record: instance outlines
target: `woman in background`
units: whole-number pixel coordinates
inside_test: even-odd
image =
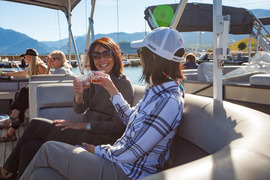
[[[51,52],[48,57],[46,61],[46,62],[48,66],[47,71],[46,69],[46,74],[73,74],[71,70],[72,70],[72,67],[68,62],[65,55],[62,51],[58,50]],[[55,69],[52,73],[50,71],[51,67]]]
[[[0,129],[10,127],[7,133],[0,138],[0,143],[2,142],[13,141],[17,140],[15,132],[16,130],[19,126],[21,122],[24,122],[24,114],[25,110],[29,107],[29,87],[27,86],[23,86],[25,87],[22,87],[18,94],[14,97],[15,101],[12,107],[12,111],[10,115],[10,118],[6,121],[2,121],[0,125]],[[47,70],[47,67],[45,63],[38,57],[38,52],[34,49],[27,49],[25,53],[21,55],[20,56],[20,57],[24,57],[25,63],[29,65],[25,70],[16,72],[1,72],[0,76],[4,76],[23,77],[30,77],[34,75],[45,74]]]

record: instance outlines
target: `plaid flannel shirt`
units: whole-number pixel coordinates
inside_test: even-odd
[[[111,99],[120,117],[127,126],[123,136],[115,142],[114,146],[108,145],[104,145],[96,146],[95,153],[101,157],[111,161],[119,165],[130,178],[137,179],[156,173],[162,170],[164,163],[168,160],[170,149],[177,127],[180,123],[182,115],[184,103],[184,100],[178,86],[175,81],[170,81],[157,86],[152,86],[146,89],[143,98],[134,108],[130,108],[129,104],[125,101],[120,93],[113,96]]]

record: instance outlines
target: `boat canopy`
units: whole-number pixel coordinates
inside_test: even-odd
[[[213,4],[191,3],[187,3],[182,16],[176,28],[180,32],[202,31],[213,32]],[[252,34],[253,24],[255,18],[249,10],[242,8],[238,8],[226,6],[222,6],[222,12],[223,16],[230,15],[230,29],[229,34]],[[165,5],[161,5],[151,6],[147,7],[145,11],[144,10],[145,17],[151,29],[154,29],[155,23],[153,25],[153,16],[155,20],[159,27],[164,26],[169,26],[172,20],[177,8],[178,4],[169,4]]]
[[[270,25],[270,17],[260,17],[262,18],[258,18],[262,23],[264,25]]]
[[[25,4],[34,5],[38,6],[52,9],[59,10],[63,11],[66,15],[67,17],[69,10],[69,0],[4,0],[6,1],[15,2]],[[81,0],[70,0],[71,10],[72,11]]]

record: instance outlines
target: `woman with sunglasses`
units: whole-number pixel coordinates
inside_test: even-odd
[[[77,122],[70,120],[51,120],[38,118],[31,120],[27,128],[5,163],[3,167],[0,168],[0,178],[7,177],[16,176],[16,172],[18,172],[17,176],[20,177],[38,150],[41,145],[47,141],[52,140],[68,143],[74,145],[79,145],[85,142],[96,145],[101,144],[112,144],[122,135],[125,128],[125,125],[119,117],[113,105],[109,99],[110,95],[101,85],[91,84],[89,88],[84,89],[82,83],[74,79],[74,89],[75,93],[74,102],[74,109],[76,113],[84,113],[82,122]],[[104,37],[96,40],[91,44],[88,53],[91,70],[100,70],[105,72],[111,79],[122,94],[126,101],[131,104],[133,97],[133,90],[131,82],[126,77],[123,73],[123,66],[121,52],[119,47],[112,39]]]
[[[73,74],[71,70],[72,70],[72,67],[68,62],[65,55],[62,51],[58,50],[54,50],[56,51],[51,52],[48,57],[46,61],[48,67],[46,73],[47,74]],[[50,72],[51,68],[51,67],[55,69],[54,71]]]
[[[184,94],[182,86],[180,82],[183,77],[180,69],[181,59],[185,52],[182,37],[178,31],[170,28],[158,28],[147,35],[143,41],[130,43],[133,47],[142,48],[140,60],[143,68],[143,77],[150,86],[146,88],[143,99],[133,108],[130,107],[109,77],[101,78],[98,84],[105,88],[111,96],[111,100],[117,110],[119,115],[127,126],[125,131],[121,138],[116,141],[113,145],[99,145],[97,146],[83,143],[84,149],[72,146],[61,142],[49,141],[42,146],[22,176],[21,180],[34,179],[38,179],[46,174],[48,177],[57,177],[57,179],[95,179],[104,180],[108,179],[112,180],[135,179],[139,179],[161,171],[165,163],[168,159],[172,142],[177,128],[180,123],[182,115],[184,103]]]

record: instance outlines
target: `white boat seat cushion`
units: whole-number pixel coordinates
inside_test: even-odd
[[[250,84],[253,85],[259,85],[270,86],[270,74],[257,74],[250,77]]]
[[[197,73],[198,71],[197,77],[199,82],[213,82],[213,63],[209,62],[203,62],[205,63],[201,63],[198,67]]]

